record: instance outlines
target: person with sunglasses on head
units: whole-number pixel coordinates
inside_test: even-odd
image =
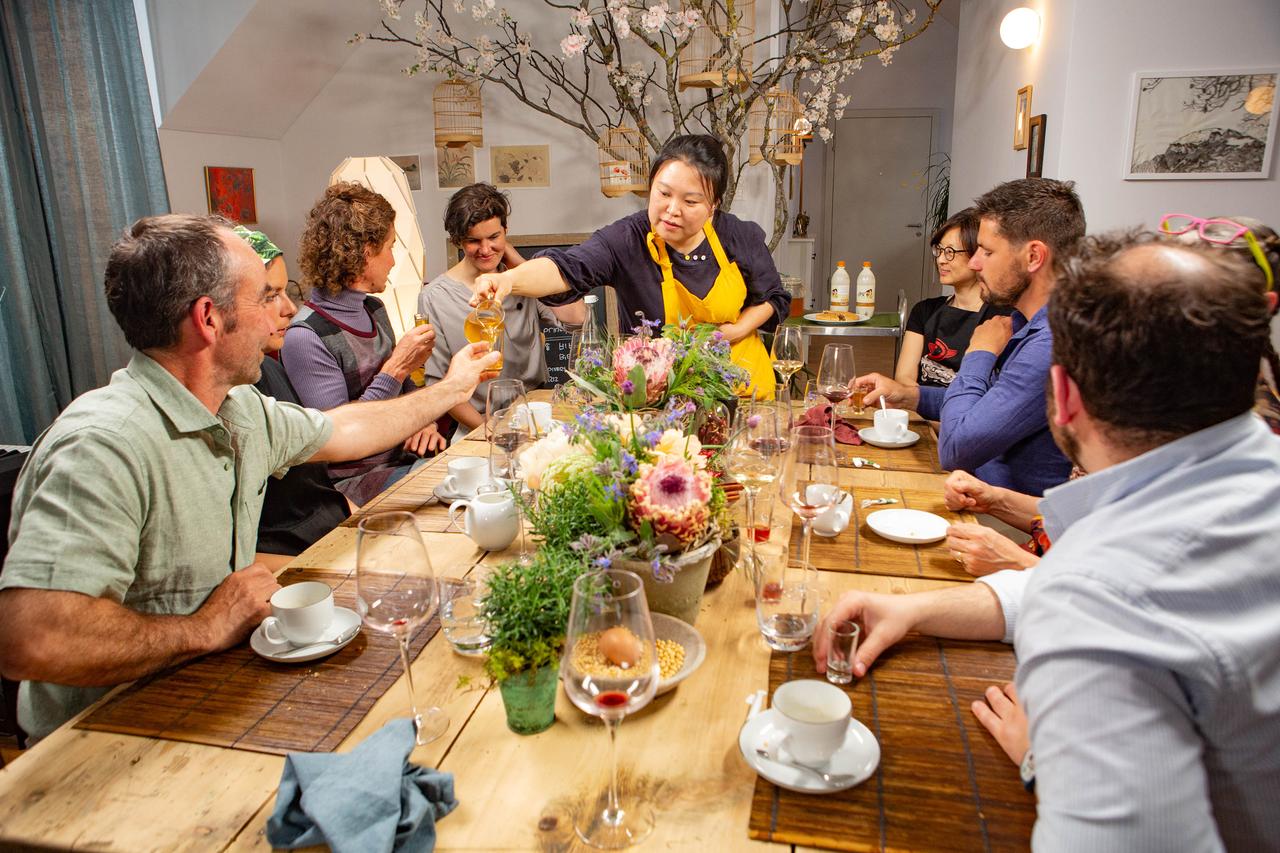
[[[955,377],[975,329],[992,316],[1008,316],[1013,310],[1008,306],[997,306],[983,300],[976,272],[969,268],[968,262],[977,250],[980,218],[974,208],[966,208],[947,219],[932,235],[930,243],[938,271],[940,284],[953,287],[955,293],[922,300],[913,306],[907,322],[895,373],[896,381],[905,385],[924,385],[946,388]]]
[[[1268,301],[1271,317],[1275,317],[1277,311],[1280,271],[1280,235],[1268,225],[1251,217],[1237,216],[1205,219],[1187,214],[1165,214],[1160,223],[1161,232],[1192,242],[1199,240],[1247,255],[1259,272],[1258,282]],[[1280,358],[1277,354],[1274,335],[1265,352],[1260,368],[1255,398],[1255,411],[1275,433],[1280,434]]]

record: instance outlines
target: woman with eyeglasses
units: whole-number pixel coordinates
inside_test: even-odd
[[[947,387],[959,368],[973,332],[979,324],[993,316],[1010,314],[1011,308],[993,306],[983,301],[978,285],[977,274],[967,266],[976,249],[979,219],[971,207],[953,215],[934,232],[930,241],[941,284],[953,286],[955,293],[923,300],[913,307],[908,319],[894,377],[902,384]]]

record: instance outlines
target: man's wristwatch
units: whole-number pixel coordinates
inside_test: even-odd
[[[1035,788],[1035,771],[1034,756],[1032,750],[1028,748],[1020,765],[1020,776],[1024,786],[1029,792],[1034,792]]]

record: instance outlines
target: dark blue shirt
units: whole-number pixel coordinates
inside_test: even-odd
[[[649,253],[646,238],[650,228],[647,210],[638,211],[598,230],[582,244],[565,249],[548,249],[537,255],[553,260],[571,291],[541,300],[552,305],[570,304],[597,286],[612,286],[618,298],[620,328],[625,334],[639,325],[638,310],[649,320],[665,320],[660,269]],[[772,331],[789,314],[791,297],[783,287],[761,227],[719,210],[714,216],[713,225],[728,260],[737,263],[749,291],[743,307],[769,302],[774,308],[774,315],[759,327],[762,332]],[[687,255],[668,248],[675,278],[694,295],[704,299],[721,271],[705,237],[699,246]]]
[[[1029,321],[1017,310],[1012,315],[1014,333],[999,357],[983,350],[966,354],[953,382],[946,388],[921,386],[918,410],[923,417],[940,421],[939,448],[940,463],[945,470],[967,470],[986,482],[1036,496],[1068,479],[1072,466],[1054,442],[1047,423],[1045,386],[1052,361],[1052,334],[1048,325],[1046,304]]]

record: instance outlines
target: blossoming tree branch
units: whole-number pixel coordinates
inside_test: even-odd
[[[626,124],[638,129],[652,155],[675,134],[706,132],[721,138],[737,171],[731,175],[722,207],[729,209],[748,159],[742,149],[752,107],[773,89],[794,90],[802,102],[805,118],[825,142],[850,102],[839,90],[843,81],[874,56],[887,67],[900,47],[918,36],[933,22],[940,0],[761,0],[761,9],[738,0],[684,0],[674,12],[668,2],[646,4],[646,0],[582,0],[578,3],[520,0],[542,32],[549,31],[539,5],[563,20],[563,36],[544,45],[499,0],[425,0],[412,16],[412,34],[405,19],[406,0],[380,0],[384,15],[381,31],[354,37],[415,49],[415,59],[404,70],[411,75],[427,71],[500,85],[526,107],[577,129],[598,145],[607,128]],[[715,67],[723,70],[723,79],[710,88],[681,88],[680,56],[696,37],[712,45]],[[773,140],[765,139],[763,161],[772,171],[775,193],[775,215],[770,247],[775,247],[787,228],[787,200],[782,187],[786,166],[768,157]]]

